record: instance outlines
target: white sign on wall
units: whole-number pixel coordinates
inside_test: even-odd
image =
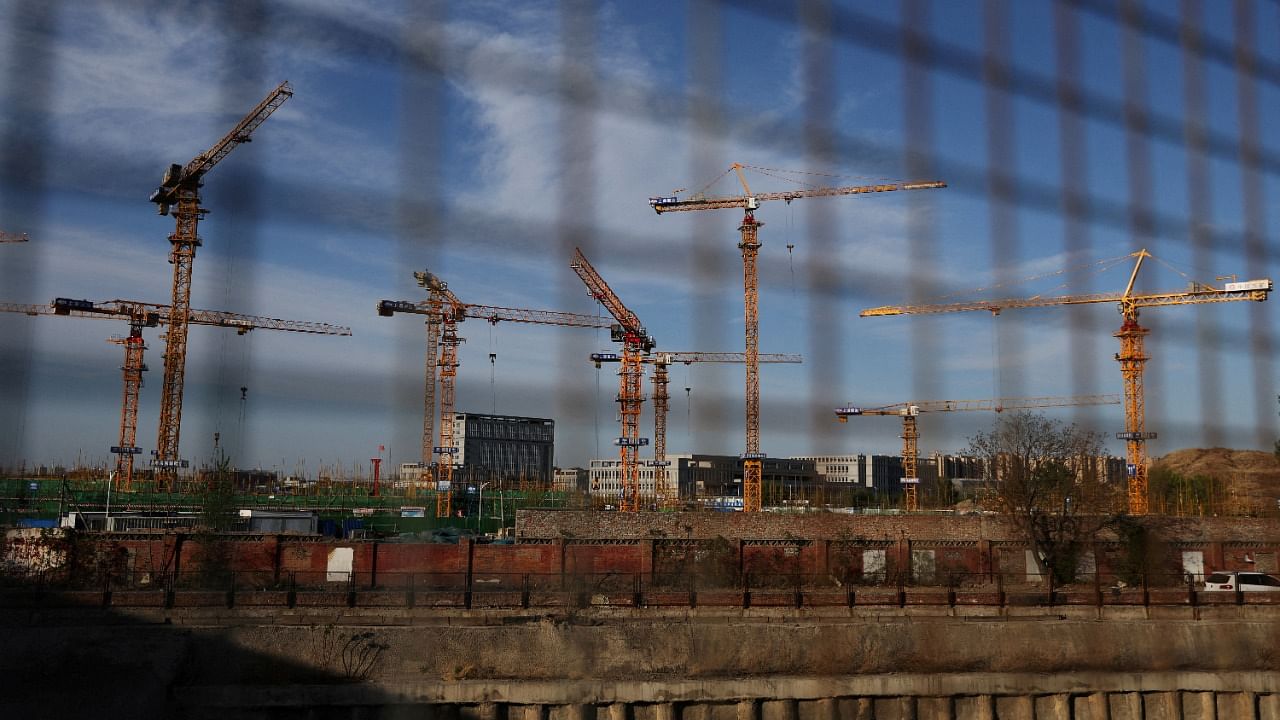
[[[349,547],[339,547],[328,551],[326,581],[331,582],[345,582],[350,580],[353,566],[354,549]]]

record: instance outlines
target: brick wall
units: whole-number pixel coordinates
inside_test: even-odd
[[[278,535],[192,535],[151,532],[108,534],[60,533],[9,533],[2,555],[8,572],[49,570],[50,562],[80,576],[108,573],[118,577],[246,573],[277,584],[289,578],[325,578],[331,558],[349,553],[357,583],[384,584],[412,573],[448,579],[481,572],[492,575],[630,575],[727,579],[801,574],[845,578],[909,576],[926,583],[958,575],[1027,573],[1026,547],[1001,519],[988,516],[850,516],[828,513],[804,515],[720,513],[637,514],[542,511],[521,511],[516,545],[443,544],[337,540],[312,536]],[[1148,518],[1161,541],[1144,562],[1148,571],[1176,576],[1181,571],[1183,553],[1201,553],[1205,570],[1234,569],[1277,573],[1280,543],[1277,521],[1246,518],[1178,520]],[[1102,538],[1089,553],[1092,566],[1108,574],[1134,567],[1133,548],[1114,538]]]

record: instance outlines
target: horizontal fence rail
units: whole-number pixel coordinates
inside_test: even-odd
[[[1045,606],[1171,606],[1280,605],[1280,592],[1206,590],[1202,581],[1187,573],[1083,574],[1070,583],[1057,583],[1049,574],[941,572],[925,577],[880,572],[843,574],[747,573],[715,577],[676,573],[603,573],[597,574],[468,572],[283,572],[206,570],[161,574],[137,573],[70,573],[59,571],[0,574],[0,604],[10,607],[45,604],[181,607],[234,606],[294,607],[305,606],[341,607],[540,608],[635,607],[840,607],[983,606],[990,607]]]

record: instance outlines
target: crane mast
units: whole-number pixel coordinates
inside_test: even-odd
[[[459,365],[457,347],[466,340],[457,336],[457,324],[453,303],[448,303],[445,309],[439,345],[439,360],[438,365],[440,414],[439,445],[433,449],[441,458],[435,478],[437,490],[437,517],[451,516],[452,478],[458,451],[454,439],[455,382]]]
[[[457,335],[457,323],[469,318],[484,320],[493,324],[505,321],[529,324],[593,328],[606,328],[612,325],[606,318],[557,311],[539,310],[463,303],[449,289],[447,283],[428,271],[418,271],[413,274],[419,285],[429,292],[426,302],[383,300],[378,303],[377,311],[380,316],[388,317],[398,313],[426,315],[426,350],[424,388],[424,411],[422,453],[422,467],[431,470],[434,482],[451,482],[454,449],[453,428],[453,409],[455,402],[455,385],[459,363],[456,347],[465,340]],[[451,492],[441,492],[441,485],[436,484],[437,517],[444,517],[451,513]],[[434,430],[436,415],[437,383],[440,396],[440,434],[437,445]],[[450,461],[441,467],[434,462],[435,454],[450,455]]]
[[[429,301],[430,307],[425,323],[426,341],[424,376],[424,399],[423,428],[420,467],[424,470],[431,468],[434,460],[434,429],[436,402],[436,370],[438,362],[438,350],[441,333],[441,323],[442,301],[433,293]],[[414,496],[420,478],[408,487],[410,497]]]
[[[130,325],[129,335],[122,337],[113,337],[107,341],[124,347],[125,357],[122,367],[123,383],[119,444],[110,450],[117,455],[116,476],[122,490],[129,491],[132,487],[134,456],[142,451],[136,445],[137,414],[143,372],[148,369],[144,361],[145,345],[142,333],[144,328],[170,324],[173,310],[167,305],[120,299],[101,302],[67,298],[58,298],[50,305],[25,305],[0,303],[0,312],[20,313],[32,316],[47,315],[102,319],[125,319]],[[191,309],[188,314],[189,324],[233,328],[239,336],[256,329],[311,334],[351,336],[350,328],[314,322],[286,320],[213,310]]]
[[[440,422],[438,444],[430,448],[433,453],[442,457],[441,461],[433,466],[436,495],[436,517],[449,517],[452,513],[452,478],[458,450],[455,445],[453,421],[456,393],[455,383],[459,364],[457,348],[465,339],[457,335],[457,322],[466,316],[461,313],[462,302],[449,289],[447,283],[428,271],[415,272],[415,278],[420,286],[427,290],[432,311],[428,321],[436,320],[439,330],[437,342],[439,354],[433,369],[430,338],[428,344],[427,376],[425,380],[424,402],[427,406],[423,415],[431,415],[433,397],[437,372],[439,387],[439,414]],[[431,439],[430,429],[424,420],[424,455]]]
[[[1151,332],[1138,323],[1139,311],[1144,308],[1246,301],[1265,301],[1274,285],[1270,278],[1226,283],[1221,289],[1194,282],[1187,290],[1135,294],[1134,287],[1145,258],[1152,256],[1144,249],[1129,255],[1135,262],[1124,291],[1117,293],[1108,293],[986,300],[957,303],[867,308],[860,313],[861,318],[915,314],[930,314],[984,310],[997,314],[1006,309],[1106,303],[1117,303],[1123,321],[1120,330],[1113,335],[1120,341],[1120,352],[1114,356],[1120,365],[1124,388],[1125,430],[1115,436],[1126,442],[1128,512],[1134,515],[1143,515],[1149,512],[1147,441],[1157,438],[1157,434],[1146,430],[1144,376],[1145,363],[1150,359],[1145,350],[1145,337]]]
[[[1001,412],[1009,410],[1112,404],[1120,404],[1120,397],[1116,395],[1087,395],[1066,397],[1022,397],[975,400],[952,400],[907,402],[866,409],[854,406],[841,407],[835,410],[838,421],[844,423],[852,416],[868,415],[877,416],[901,416],[903,425],[903,467],[906,511],[919,510],[918,490],[918,415],[923,412],[979,411]]]
[[[157,454],[157,466],[167,477],[172,478],[172,470],[179,461],[180,432],[193,262],[201,241],[198,235],[198,223],[209,211],[200,206],[200,188],[203,183],[203,176],[240,144],[251,141],[251,134],[294,93],[287,80],[278,86],[215,145],[183,166],[172,164],[163,177],[162,184],[149,198],[162,216],[173,210],[176,230],[168,237],[171,244],[170,261],[173,267],[171,315],[166,335]]]
[[[748,166],[734,162],[730,168],[736,175],[744,191],[741,196],[700,197],[684,200],[674,197],[651,197],[648,204],[659,214],[667,212],[740,208],[744,210],[744,217],[739,227],[740,237],[739,247],[743,261],[745,364],[746,368],[745,427],[746,450],[742,455],[744,462],[743,493],[744,512],[759,512],[762,508],[762,470],[764,454],[760,445],[758,322],[758,279],[757,260],[760,247],[757,230],[764,224],[755,219],[754,212],[762,201],[783,200],[789,204],[792,200],[813,197],[827,197],[947,187],[944,182],[928,181],[820,188],[786,192],[752,193],[743,171]]]
[[[753,213],[755,202],[748,205],[740,228],[741,240],[738,246],[742,254],[744,273],[744,318],[746,387],[745,410],[746,449],[743,455],[743,502],[744,512],[759,512],[762,508],[762,468],[764,455],[760,448],[758,326],[758,280],[757,259],[760,246],[758,239],[758,229],[762,224],[755,220]]]
[[[122,346],[126,355],[122,367],[122,392],[121,415],[117,446],[111,449],[116,453],[116,478],[120,491],[132,491],[134,456],[141,450],[136,444],[138,407],[144,372],[148,369],[144,362],[145,345],[142,334],[142,323],[136,318],[130,318],[130,331],[128,336],[121,338],[112,338],[107,341]]]
[[[657,352],[641,361],[654,366],[651,380],[654,409],[654,431],[653,448],[654,486],[660,504],[667,505],[667,499],[663,494],[667,487],[667,468],[670,464],[666,459],[666,421],[669,408],[669,366],[676,363],[690,364],[695,363],[729,363],[740,364],[745,362],[745,353],[724,353],[686,351],[682,352]],[[802,363],[802,356],[789,354],[759,354],[758,361],[762,363]],[[615,354],[594,353],[591,358],[598,368],[602,362],[616,362],[621,359]]]
[[[654,471],[654,491],[658,504],[662,507],[668,507],[673,496],[668,494],[667,482],[669,462],[666,458],[666,422],[669,409],[669,385],[668,362],[655,362],[651,380],[654,415],[653,465]],[[680,496],[678,486],[673,494],[676,499]]]

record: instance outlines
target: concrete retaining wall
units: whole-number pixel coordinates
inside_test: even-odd
[[[617,611],[565,611],[561,613],[296,609],[288,612],[235,609],[152,609],[122,612],[60,610],[0,613],[7,653],[0,655],[0,674],[12,690],[0,698],[0,717],[79,717],[89,708],[96,717],[259,718],[722,718],[822,718],[1157,719],[1280,720],[1280,654],[1275,643],[1280,607],[1229,608],[1206,617],[1153,617],[1142,610],[1066,617],[1052,609],[1028,608],[998,616],[947,617],[922,608],[821,614],[784,608],[750,611],[688,610],[658,614]]]

